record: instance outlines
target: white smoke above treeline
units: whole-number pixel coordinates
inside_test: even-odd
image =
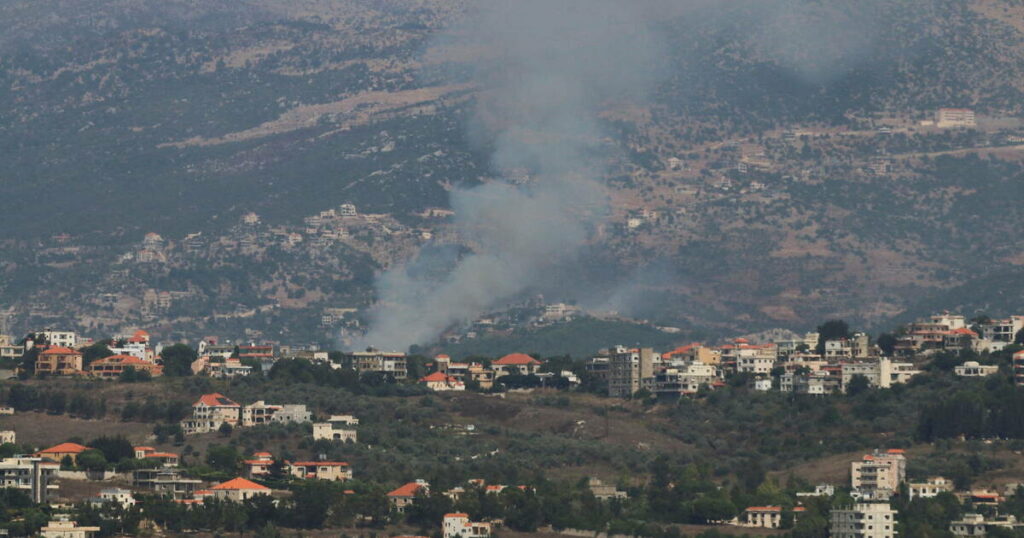
[[[602,178],[617,147],[602,128],[598,113],[614,102],[642,102],[657,81],[671,70],[665,48],[671,28],[667,23],[677,17],[695,17],[716,28],[739,25],[750,30],[739,38],[754,42],[761,52],[810,82],[834,76],[830,70],[848,59],[815,52],[828,39],[849,39],[839,50],[855,59],[863,54],[871,25],[850,15],[849,9],[830,10],[811,0],[763,0],[724,5],[710,0],[627,2],[619,0],[486,0],[465,21],[438,38],[437,43],[473,51],[469,62],[478,91],[469,133],[480,147],[492,148],[491,175],[498,179],[474,187],[453,190],[451,196],[455,230],[472,251],[460,256],[449,246],[428,246],[413,260],[384,272],[376,281],[377,302],[370,312],[370,330],[352,346],[404,350],[414,344],[432,343],[449,327],[472,319],[532,289],[578,289],[572,267],[610,209]],[[589,304],[615,305],[632,311],[647,282],[643,275],[670,273],[660,266],[657,271],[639,270],[608,289],[587,291],[580,299]],[[532,181],[511,181],[504,175],[512,170],[517,177],[526,170]]]
[[[656,73],[659,52],[648,22],[622,1],[519,0],[510,2],[496,1],[486,3],[448,37],[480,50],[480,60],[473,68],[479,91],[471,133],[493,148],[492,163],[494,181],[450,193],[456,231],[474,252],[451,261],[448,271],[436,271],[440,258],[451,254],[451,249],[426,249],[418,258],[384,273],[377,281],[378,302],[371,312],[370,331],[355,346],[373,345],[389,349],[406,349],[409,345],[434,341],[447,327],[473,318],[541,282],[551,286],[572,275],[569,267],[608,210],[602,183],[608,147],[596,114],[607,101],[642,97]],[[512,183],[501,175],[510,171],[529,173],[530,181]]]

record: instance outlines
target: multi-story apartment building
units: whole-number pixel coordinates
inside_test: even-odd
[[[406,362],[406,354],[398,352],[384,352],[374,349],[368,349],[367,351],[357,352],[352,352],[346,355],[346,360],[351,361],[351,366],[361,374],[371,372],[383,373],[391,376],[396,380],[405,379],[407,375]]]
[[[1024,386],[1024,351],[1018,351],[1012,355],[1012,362],[1015,384],[1018,386]]]
[[[617,346],[609,350],[609,364],[608,379],[609,397],[629,398],[643,387],[644,379],[653,382],[655,367],[655,354],[652,348],[627,348],[623,346]]]
[[[50,490],[56,489],[57,485],[51,484],[55,479],[61,464],[43,458],[35,457],[13,457],[0,460],[0,486],[24,491],[36,503],[48,503]]]
[[[896,511],[887,503],[857,503],[847,509],[833,509],[830,513],[830,537],[835,538],[895,538]]]
[[[860,375],[866,378],[871,387],[888,388],[895,384],[905,383],[920,372],[912,363],[904,362],[895,362],[886,357],[882,357],[877,360],[873,360],[841,363],[841,390],[845,392],[854,376]]]
[[[864,455],[861,461],[851,462],[851,484],[854,489],[874,497],[879,496],[883,498],[898,490],[899,486],[905,481],[907,461],[902,450],[898,449],[891,449],[884,452],[876,450],[873,454]]]
[[[158,495],[170,495],[175,499],[189,499],[203,485],[202,480],[185,477],[184,473],[181,469],[167,468],[154,468],[152,469],[138,469],[133,472],[133,487],[153,491]]]
[[[994,319],[980,325],[980,335],[981,339],[1002,343],[1012,343],[1017,333],[1024,329],[1024,316],[1010,316],[1012,317],[1001,319]]]
[[[50,329],[34,332],[37,340],[35,343],[38,345],[40,340],[45,340],[46,345],[59,347],[74,348],[78,345],[78,338],[76,333],[72,331],[62,331]]]
[[[35,365],[35,371],[36,375],[70,375],[82,372],[83,362],[82,354],[72,349],[65,347],[53,346],[39,353]]]
[[[710,364],[696,363],[688,364],[663,368],[655,373],[652,391],[658,395],[675,395],[694,394],[703,386],[711,386],[718,381],[718,368]]]
[[[15,340],[12,336],[0,334],[0,359],[17,359],[21,357],[24,351],[23,346],[17,345]]]
[[[662,361],[674,365],[680,362],[686,364],[696,362],[713,365],[719,364],[721,360],[721,350],[714,348],[705,346],[699,343],[691,343],[662,354]]]

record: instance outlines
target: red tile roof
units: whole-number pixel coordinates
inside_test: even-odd
[[[450,518],[448,517],[457,518],[469,518],[468,514],[464,513],[449,513],[444,515],[444,518]]]
[[[415,482],[410,482],[392,491],[387,494],[388,497],[414,497],[421,487],[424,487],[420,484]]]
[[[493,363],[495,365],[537,365],[541,364],[539,360],[522,353],[512,353],[502,357]]]
[[[219,393],[203,394],[198,402],[193,405],[203,404],[210,407],[240,407],[239,404],[231,400]]]
[[[309,467],[310,466],[349,466],[348,462],[324,461],[300,461],[292,463],[292,465]]]
[[[775,512],[783,510],[780,506],[750,506],[752,507],[747,507],[745,511],[750,512]]]
[[[38,453],[41,454],[70,453],[78,454],[85,451],[90,448],[76,443],[66,442],[43,450]]]
[[[213,490],[252,490],[269,491],[271,489],[246,479],[239,477],[217,485],[211,488]]]
[[[71,354],[80,355],[81,353],[69,348],[65,347],[55,346],[56,347],[51,347],[42,352],[41,355],[67,355]]]
[[[107,364],[136,365],[155,366],[155,364],[131,355],[114,355],[93,361],[90,366],[97,364]]]

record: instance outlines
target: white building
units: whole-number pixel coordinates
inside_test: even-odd
[[[130,490],[121,488],[109,488],[101,490],[99,496],[90,500],[90,504],[97,505],[101,505],[110,503],[119,505],[126,510],[137,503]]]
[[[313,439],[318,440],[323,439],[335,441],[357,442],[357,432],[352,426],[358,425],[358,419],[349,415],[336,415],[329,418],[327,422],[313,423]]]
[[[271,495],[271,489],[243,478],[239,477],[212,487],[211,490],[214,498],[221,500],[233,502],[241,502],[260,495]]]
[[[814,370],[804,374],[800,374],[792,372],[783,373],[779,378],[779,390],[782,392],[792,392],[798,394],[823,395],[832,392],[832,388],[828,385],[830,381],[828,372],[819,370]],[[835,382],[833,379],[832,383],[834,386]]]
[[[932,498],[943,492],[951,492],[955,490],[952,481],[942,477],[932,477],[923,482],[911,482],[908,484],[909,494],[909,499],[920,498]]]
[[[964,108],[941,108],[936,111],[935,118],[935,125],[940,128],[961,127],[972,127],[976,126],[976,117],[973,110]]]
[[[987,535],[989,530],[995,528],[1000,528],[1012,531],[1021,529],[1024,525],[1018,522],[1014,515],[1009,515],[995,516],[991,518],[987,518],[983,515],[975,513],[963,514],[962,520],[951,522],[949,529],[952,534],[959,537],[974,537]]]
[[[442,524],[443,538],[488,538],[491,534],[491,524],[484,522],[471,522],[467,513],[450,513],[444,515]]]
[[[13,430],[2,430],[0,433],[0,444],[5,444],[9,443],[12,444],[16,443],[16,432]]]
[[[967,361],[961,365],[955,367],[954,371],[957,376],[966,377],[984,377],[997,373],[999,368],[995,365],[981,365],[975,361]]]
[[[853,377],[857,375],[865,376],[870,386],[880,388],[889,388],[896,384],[906,383],[914,376],[920,373],[911,362],[894,362],[887,358],[883,357],[876,361],[872,360],[866,361],[841,363],[841,390],[846,392]]]
[[[857,503],[846,509],[833,509],[830,513],[830,537],[835,538],[895,538],[896,511],[892,509],[888,503]]]
[[[72,331],[62,331],[50,329],[40,331],[35,331],[36,338],[44,338],[50,346],[65,347],[73,349],[77,347],[78,341],[77,334]]]
[[[100,527],[94,526],[80,526],[66,515],[60,515],[40,529],[39,536],[43,538],[88,538],[94,535],[100,531]]]

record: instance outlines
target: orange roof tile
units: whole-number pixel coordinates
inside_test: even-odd
[[[65,347],[56,346],[54,347],[50,347],[41,353],[41,355],[64,355],[73,354],[80,355],[81,353],[72,349]]]
[[[522,353],[513,353],[504,356],[494,362],[495,365],[526,365],[541,364],[539,360]]]
[[[448,517],[459,518],[469,518],[468,514],[464,513],[449,513],[444,515],[444,518],[450,518]]]
[[[415,482],[410,482],[392,491],[387,494],[388,497],[414,497],[421,487],[424,487],[420,484]]]
[[[348,462],[324,461],[300,461],[292,463],[292,465],[299,466],[339,466],[349,466]]]
[[[746,511],[751,512],[771,512],[780,511],[783,509],[779,506],[752,506],[746,508]]]
[[[239,477],[212,487],[211,490],[252,490],[269,491],[271,489],[246,479]]]
[[[219,393],[204,394],[195,405],[202,404],[212,407],[240,407],[239,404],[233,401]]]
[[[65,442],[38,452],[40,454],[70,453],[77,454],[88,450],[90,448],[76,443]]]

